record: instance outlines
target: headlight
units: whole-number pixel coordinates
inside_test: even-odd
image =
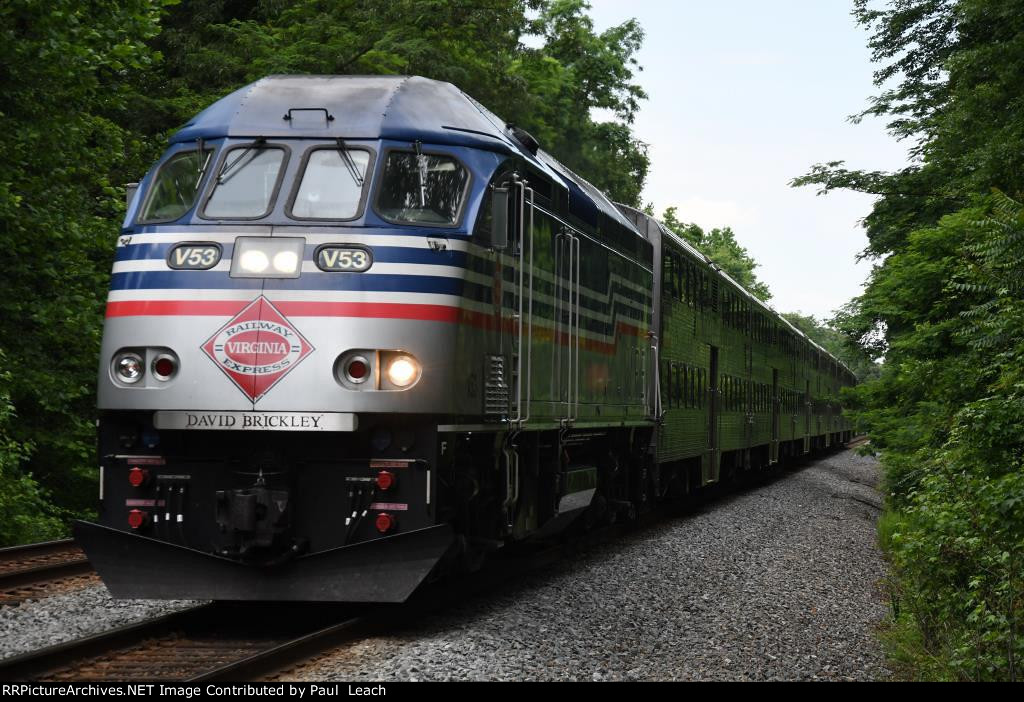
[[[113,362],[113,369],[117,377],[121,382],[128,383],[135,383],[140,380],[144,372],[144,362],[141,356],[133,352],[127,352],[116,355]]]
[[[242,254],[240,258],[240,266],[242,270],[248,273],[261,273],[266,269],[269,264],[269,260],[263,251],[255,250],[249,250]]]
[[[254,277],[271,278],[296,278],[300,276],[305,244],[304,238],[238,237],[235,242],[230,276],[238,278]]]
[[[348,349],[339,355],[334,362],[333,373],[338,384],[350,391],[372,392],[379,391],[391,392],[408,390],[419,382],[423,374],[422,364],[411,354],[405,351],[389,349]]]
[[[298,269],[299,257],[295,252],[286,250],[278,253],[274,256],[273,264],[275,269],[281,273],[288,273],[293,272]]]
[[[387,368],[388,379],[397,387],[407,387],[414,383],[418,378],[420,374],[420,367],[416,360],[407,355],[400,355],[395,357],[390,362]]]

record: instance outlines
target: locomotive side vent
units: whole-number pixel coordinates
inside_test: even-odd
[[[487,357],[485,371],[486,381],[484,391],[484,412],[487,417],[501,420],[507,416],[510,402],[510,393],[505,374],[505,360],[503,355],[491,355]]]

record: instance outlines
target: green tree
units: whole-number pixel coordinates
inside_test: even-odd
[[[132,148],[130,134],[108,116],[124,108],[126,75],[151,67],[154,55],[144,44],[158,29],[159,4],[140,0],[101,1],[55,0],[45,3],[28,0],[11,0],[0,5],[0,103],[4,124],[0,137],[0,230],[7,254],[0,259],[0,347],[5,353],[4,436],[4,489],[31,496],[23,504],[41,504],[45,494],[34,490],[30,473],[51,491],[58,503],[79,512],[93,506],[93,389],[106,279],[123,199],[118,172],[123,154]],[[29,533],[6,522],[21,519],[5,510],[0,513],[4,536]]]
[[[634,71],[640,70],[635,55],[643,42],[644,32],[634,19],[596,34],[588,13],[590,5],[584,0],[552,0],[541,4],[539,16],[530,25],[528,32],[543,39],[544,45],[536,51],[524,50],[517,74],[525,78],[532,100],[508,107],[517,121],[541,134],[544,147],[617,201],[639,207],[641,192],[649,167],[646,145],[633,136],[630,128],[640,104],[648,95],[633,82]],[[616,121],[594,122],[594,110],[607,110],[616,117]],[[544,115],[539,121],[534,115]]]
[[[842,187],[872,194],[878,199],[865,222],[869,244],[864,254],[877,260],[864,292],[841,310],[832,322],[871,356],[885,359],[880,376],[848,393],[847,401],[882,457],[889,505],[885,539],[895,570],[894,598],[901,611],[889,640],[896,658],[909,664],[911,676],[977,679],[1016,679],[1022,654],[1020,617],[1024,530],[1022,463],[1021,333],[1024,329],[1020,268],[1024,228],[1017,202],[1024,186],[1024,14],[1015,0],[891,0],[886,6],[855,0],[854,17],[872,32],[869,43],[877,63],[876,82],[881,91],[863,114],[886,117],[893,136],[911,141],[913,164],[895,173],[847,170],[839,160],[815,166],[794,185],[817,185],[822,193]]]
[[[926,232],[957,249],[942,296],[968,308],[936,324],[922,323],[918,332],[903,335],[892,345],[902,369],[885,373],[862,399],[862,413],[882,442],[891,507],[899,512],[889,549],[897,577],[893,595],[906,614],[899,624],[912,627],[923,651],[911,658],[915,674],[966,679],[1017,679],[1024,650],[1024,631],[1019,614],[1024,592],[1024,443],[1021,432],[1024,423],[1024,289],[1019,273],[1024,257],[1024,206],[997,193],[981,208],[944,217],[936,228],[911,234],[912,247]]]
[[[867,116],[887,117],[890,131],[897,139],[910,140],[914,164],[894,173],[843,169],[842,160],[816,165],[794,185],[817,185],[822,193],[839,188],[868,193],[879,197],[865,222],[869,243],[866,254],[877,257],[902,249],[911,231],[936,224],[941,217],[970,205],[973,197],[995,188],[1011,194],[1024,190],[1024,172],[1020,167],[1020,154],[1024,153],[1024,111],[1019,108],[1024,81],[1024,15],[1017,0],[891,0],[884,9],[869,0],[854,0],[854,18],[872,32],[868,45],[877,64],[875,83],[882,89],[864,112],[851,118],[856,122]]]
[[[0,546],[8,546],[31,541],[42,541],[59,537],[64,529],[60,514],[54,507],[44,489],[23,468],[24,463],[31,453],[32,446],[13,438],[12,431],[17,419],[9,396],[10,372],[0,371],[0,516]],[[0,362],[6,362],[4,354],[0,351]]]

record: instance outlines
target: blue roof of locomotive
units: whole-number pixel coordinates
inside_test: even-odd
[[[229,137],[242,138],[308,138],[383,139],[469,147],[520,155],[569,191],[569,211],[594,224],[599,211],[635,232],[635,228],[602,193],[553,159],[539,157],[529,152],[512,137],[504,122],[452,84],[416,76],[348,76],[270,75],[227,95],[196,115],[170,139],[174,143]],[[292,109],[291,120],[283,118]]]
[[[265,77],[226,96],[198,114],[171,138],[173,142],[230,137],[307,138],[390,139],[471,146],[503,150],[519,150],[500,123],[496,124],[453,84],[414,76],[340,76],[284,75]],[[329,121],[321,111],[294,112],[291,121],[284,118],[289,110],[303,109],[324,110],[334,118]]]

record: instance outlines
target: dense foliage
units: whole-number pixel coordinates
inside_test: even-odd
[[[629,125],[645,93],[632,81],[643,32],[633,20],[597,33],[584,0],[260,0],[8,0],[0,5],[0,226],[5,249],[0,271],[0,545],[54,536],[66,517],[91,511],[95,499],[94,436],[94,384],[103,311],[113,246],[123,212],[124,182],[138,181],[165,146],[167,136],[211,101],[269,73],[418,74],[453,82],[510,121],[532,132],[546,149],[619,201],[636,204],[649,166],[644,145],[634,138]],[[598,108],[615,117],[603,123],[591,117]]]
[[[58,504],[74,510],[84,509],[94,501],[93,393],[103,298],[113,245],[123,207],[117,171],[126,154],[139,149],[137,138],[115,115],[124,114],[131,95],[125,76],[152,69],[155,55],[145,43],[157,33],[159,8],[148,1],[14,0],[0,4],[0,105],[5,129],[0,130],[0,231],[5,251],[0,260],[0,468],[3,509],[0,513],[1,543],[52,533],[58,510],[45,507],[48,492]]]
[[[20,465],[31,454],[32,444],[25,442],[20,442],[11,438],[11,426],[17,419],[9,396],[10,372],[0,371],[0,512],[4,517],[0,522],[0,543],[11,544],[48,540],[63,534],[63,525],[44,491],[31,475],[20,470]],[[0,352],[0,363],[6,360]]]
[[[1021,266],[1024,261],[1024,13],[1017,0],[891,0],[883,8],[866,0],[855,0],[855,17],[872,31],[870,42],[882,91],[865,113],[887,116],[894,136],[911,140],[916,161],[897,173],[849,171],[839,161],[817,166],[797,183],[858,190],[879,196],[866,224],[870,243],[865,254],[879,259],[864,293],[840,312],[833,323],[876,358],[885,358],[881,377],[856,389],[848,398],[882,456],[891,512],[884,517],[881,534],[894,564],[893,596],[896,619],[888,637],[893,655],[911,676],[966,679],[1019,679],[1024,650],[1021,611],[1024,606],[1024,465],[1024,307]]]

